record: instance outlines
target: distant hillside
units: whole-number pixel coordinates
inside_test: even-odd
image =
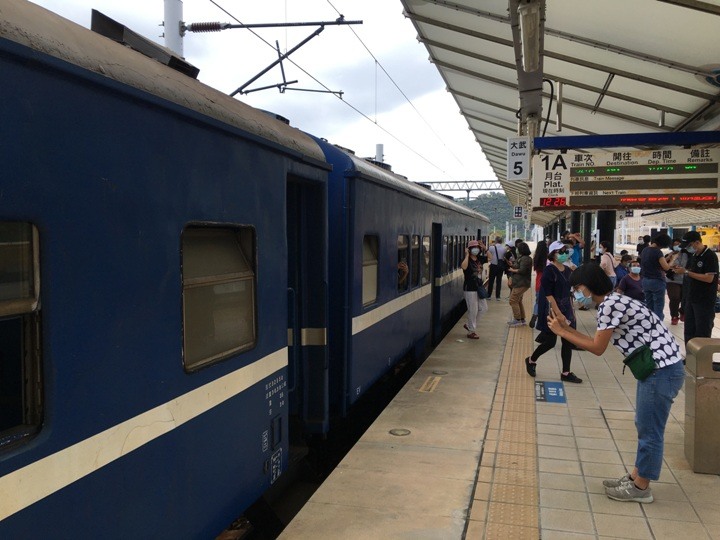
[[[513,209],[504,193],[496,192],[490,192],[479,195],[476,199],[467,200],[460,198],[456,199],[457,202],[467,206],[478,212],[487,216],[491,223],[491,232],[494,227],[503,237],[507,221],[514,223],[521,231],[525,223],[520,219],[513,219]]]

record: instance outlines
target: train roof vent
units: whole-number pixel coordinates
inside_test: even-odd
[[[365,158],[366,161],[384,169],[391,172],[392,168],[390,164],[383,162],[378,161],[372,158]]]
[[[91,20],[91,30],[156,60],[192,78],[196,78],[200,70],[175,54],[170,50],[140,35],[93,8]]]

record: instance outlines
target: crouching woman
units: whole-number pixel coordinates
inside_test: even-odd
[[[604,354],[610,339],[625,357],[644,345],[648,347],[648,359],[650,374],[637,382],[635,422],[638,440],[634,469],[617,480],[607,480],[603,482],[608,497],[615,500],[648,503],[654,501],[649,483],[659,479],[663,459],[664,433],[671,406],[684,381],[684,366],[678,343],[656,314],[639,301],[612,291],[612,282],[598,265],[588,264],[579,267],[570,275],[570,282],[575,298],[580,302],[597,302],[597,330],[592,338],[571,327],[562,315],[557,313],[548,315],[548,326],[551,331],[581,348],[596,355]]]

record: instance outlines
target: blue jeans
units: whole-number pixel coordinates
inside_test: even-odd
[[[656,314],[661,321],[664,320],[664,308],[666,289],[666,283],[664,279],[646,278],[642,278],[642,286],[645,297],[645,303],[650,310]]]
[[[682,386],[685,378],[685,370],[682,361],[656,370],[643,381],[637,381],[635,423],[638,435],[638,444],[635,465],[638,469],[639,476],[651,480],[658,480],[663,460],[664,438],[664,433],[672,403]]]

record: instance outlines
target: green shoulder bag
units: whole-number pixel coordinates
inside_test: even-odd
[[[642,345],[629,354],[622,362],[626,365],[623,369],[623,375],[625,371],[625,367],[629,367],[635,378],[641,381],[645,379],[657,368],[650,348],[646,345]]]

